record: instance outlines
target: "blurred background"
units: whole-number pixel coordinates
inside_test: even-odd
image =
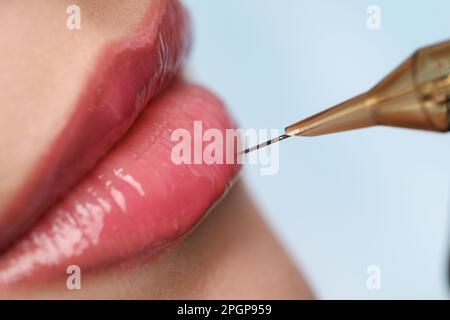
[[[280,171],[274,176],[260,176],[260,167],[253,165],[247,166],[244,173],[248,184],[270,224],[309,280],[319,298],[447,298],[447,267],[449,247],[449,211],[450,135],[392,128],[378,127],[333,135],[309,138],[292,138],[280,144]],[[419,2],[403,1],[370,1],[230,0],[224,1],[184,0],[193,18],[196,39],[189,71],[197,81],[210,87],[224,99],[242,128],[280,128],[367,90],[419,47],[450,38],[450,1],[431,0]],[[369,275],[366,269],[371,265],[379,266],[381,273],[381,289],[369,290],[366,284]],[[381,29],[369,29],[366,23],[370,15],[366,12],[369,5],[378,5],[381,11]]]

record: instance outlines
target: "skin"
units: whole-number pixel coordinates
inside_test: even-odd
[[[46,1],[45,5],[37,1],[6,1],[0,11],[0,30],[3,49],[0,53],[0,85],[9,90],[0,90],[0,98],[3,104],[0,110],[0,150],[8,152],[0,152],[0,218],[8,202],[29,175],[33,167],[69,119],[75,102],[94,63],[97,55],[106,43],[123,36],[139,21],[149,4],[149,0],[117,1],[77,1],[82,10],[82,31],[72,32],[65,28],[66,8],[72,2],[58,0]],[[49,282],[23,286],[0,291],[0,298],[59,299],[97,298],[126,299],[170,298],[208,299],[309,299],[313,297],[311,291],[284,250],[268,228],[242,182],[238,181],[225,197],[195,229],[173,246],[165,250],[156,257],[134,264],[113,266],[109,268],[82,273],[82,290],[67,290],[66,279],[59,279]]]

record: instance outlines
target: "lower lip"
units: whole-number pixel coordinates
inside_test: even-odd
[[[68,265],[78,265],[83,271],[106,266],[138,256],[149,256],[168,246],[194,227],[221,196],[225,193],[239,169],[238,164],[219,164],[177,165],[170,159],[174,143],[171,139],[171,133],[178,128],[184,128],[194,136],[193,121],[202,121],[204,129],[212,128],[220,130],[225,136],[226,129],[233,128],[233,124],[221,102],[213,95],[201,87],[177,82],[148,106],[128,133],[96,167],[89,175],[85,178],[54,207],[46,215],[27,235],[3,255],[0,261],[0,286],[40,281],[65,275]],[[228,148],[224,153],[235,152]]]

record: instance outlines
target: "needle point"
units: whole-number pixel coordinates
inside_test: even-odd
[[[285,139],[289,138],[290,136],[286,134],[284,134],[280,136],[273,139],[269,140],[265,142],[244,150],[239,153],[240,155],[247,154],[254,151],[262,148]]]

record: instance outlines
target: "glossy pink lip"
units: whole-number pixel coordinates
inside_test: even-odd
[[[95,75],[89,81],[76,113],[28,184],[11,206],[10,224],[14,223],[14,228],[8,229],[3,225],[0,230],[10,230],[1,240],[5,243],[37,217],[39,213],[46,211],[27,233],[0,257],[0,287],[27,281],[37,281],[65,275],[67,265],[76,264],[85,270],[114,263],[130,257],[151,253],[173,242],[192,228],[224,193],[239,169],[237,164],[223,164],[175,165],[170,158],[172,146],[171,132],[179,127],[192,131],[194,121],[201,120],[205,129],[216,128],[222,132],[234,126],[220,101],[202,88],[177,81],[149,103],[150,99],[171,81],[172,76],[177,72],[189,46],[188,25],[186,15],[176,0],[154,2],[152,12],[133,36],[106,49]],[[79,182],[55,204],[55,199],[76,182]],[[90,168],[91,172],[78,181]],[[51,210],[44,209],[53,203]],[[131,126],[139,113],[139,119]],[[223,152],[235,152],[228,149]]]

